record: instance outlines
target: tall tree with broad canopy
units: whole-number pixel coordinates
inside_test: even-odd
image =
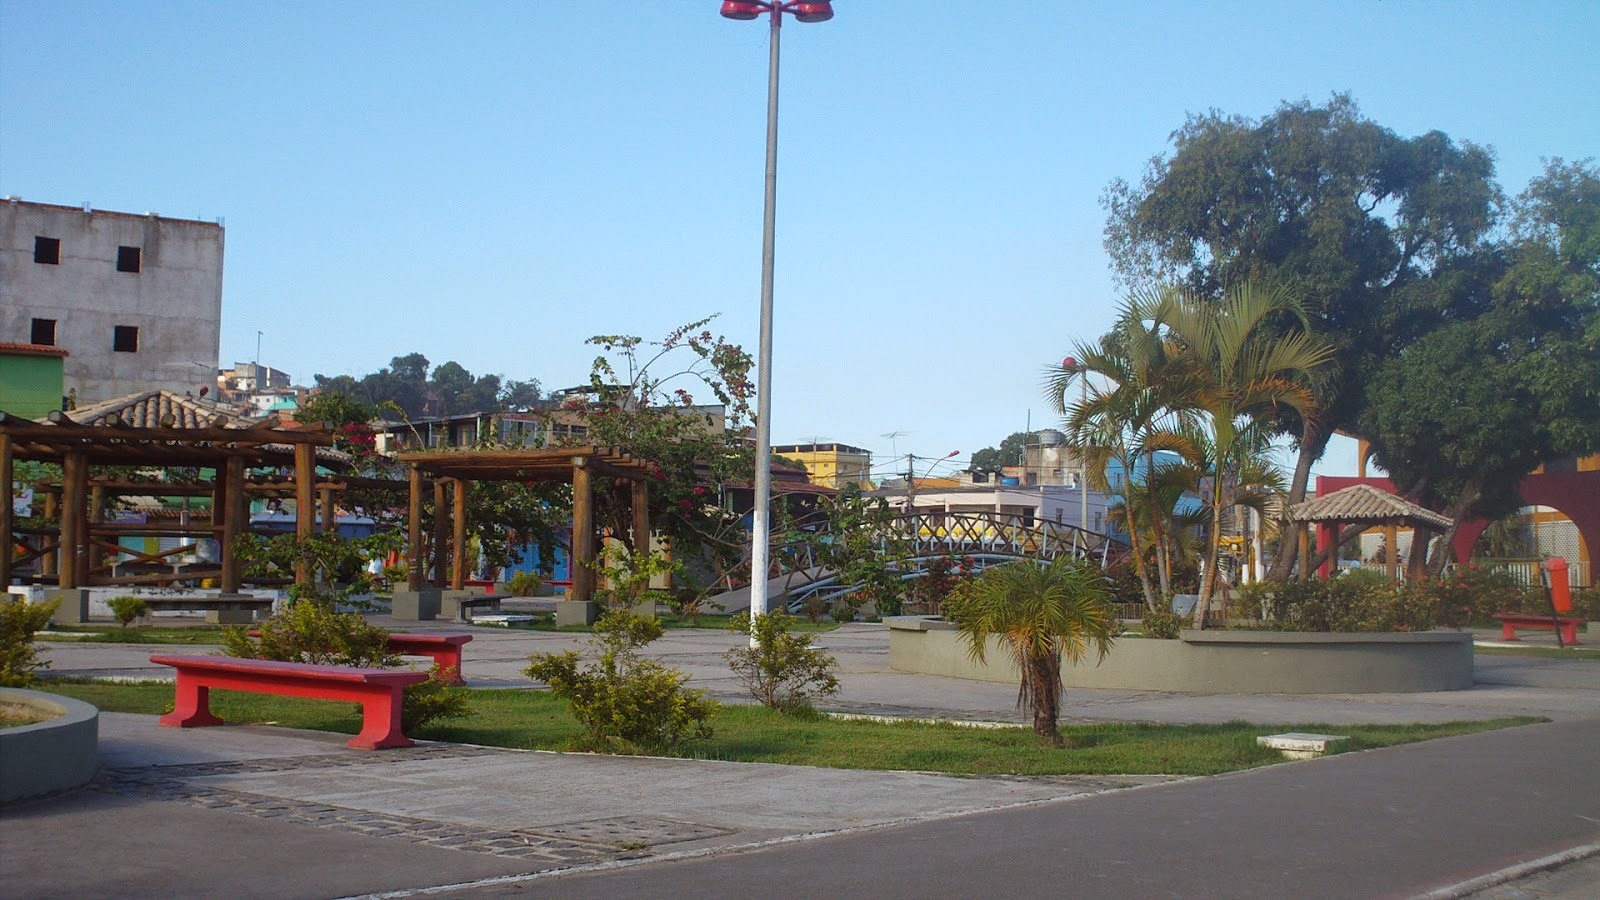
[[[1002,440],[998,447],[986,447],[972,454],[970,465],[971,470],[993,473],[998,473],[1005,467],[1023,464],[1026,447],[1037,441],[1037,432],[1014,432]]]
[[[1212,112],[1192,117],[1173,134],[1173,153],[1153,159],[1140,182],[1114,181],[1101,198],[1108,211],[1105,243],[1118,278],[1133,288],[1176,278],[1202,294],[1218,296],[1224,286],[1271,276],[1305,304],[1314,332],[1337,349],[1315,390],[1320,416],[1312,422],[1286,412],[1278,426],[1297,441],[1298,456],[1287,499],[1292,503],[1304,498],[1312,463],[1321,457],[1333,432],[1356,427],[1371,374],[1450,311],[1438,308],[1423,316],[1406,315],[1403,294],[1478,248],[1490,230],[1500,196],[1489,151],[1435,131],[1407,139],[1364,117],[1349,95],[1336,93],[1327,103],[1289,102],[1259,120]],[[1271,577],[1286,578],[1295,552],[1285,543]]]
[[[1465,518],[1501,519],[1523,505],[1516,489],[1524,476],[1541,463],[1600,451],[1600,173],[1588,162],[1568,164],[1557,159],[1519,196],[1514,211],[1512,239],[1457,267],[1448,285],[1458,296],[1452,306],[1478,311],[1473,318],[1445,322],[1377,370],[1359,430],[1373,441],[1374,460],[1388,472],[1398,488],[1417,501],[1445,510],[1454,523],[1428,564],[1437,573],[1447,563],[1454,531]]]

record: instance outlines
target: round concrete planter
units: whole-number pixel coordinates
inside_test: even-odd
[[[98,710],[93,706],[71,698],[29,690],[0,688],[0,705],[25,708],[52,717],[44,721],[20,727],[0,729],[0,803],[6,803],[81,786],[94,776],[98,763]]]
[[[1092,660],[1063,669],[1063,680],[1067,688],[1143,690],[1201,693],[1375,693],[1457,690],[1472,686],[1473,656],[1471,633],[1448,631],[1416,633],[1334,633],[1186,630],[1178,640],[1122,638],[1098,665]],[[933,617],[898,617],[886,620],[890,626],[890,664],[894,670],[1017,684],[1019,675],[1006,648],[991,637],[984,666],[972,661],[953,624]]]

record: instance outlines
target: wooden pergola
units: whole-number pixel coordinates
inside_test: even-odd
[[[466,502],[472,481],[556,482],[570,480],[573,488],[573,523],[570,600],[587,601],[593,598],[596,580],[594,566],[597,548],[592,477],[596,475],[631,481],[631,517],[635,546],[648,546],[648,462],[617,450],[593,445],[557,448],[492,450],[420,451],[398,454],[398,459],[409,466],[410,483],[408,541],[410,547],[408,589],[422,591],[426,582],[422,556],[423,536],[421,513],[425,477],[431,478],[435,513],[433,524],[434,569],[437,586],[444,586],[446,531],[450,534],[449,546],[453,563],[449,587],[463,590],[469,565],[466,559]]]
[[[1318,529],[1318,548],[1337,542],[1345,524],[1385,528],[1385,572],[1392,578],[1399,578],[1398,529],[1402,527],[1445,532],[1452,523],[1448,518],[1396,495],[1365,484],[1358,484],[1294,505],[1290,510],[1290,516],[1297,523],[1301,577],[1308,577],[1311,557],[1310,528],[1314,523]],[[1410,563],[1413,572],[1419,571],[1423,563],[1414,540]]]
[[[58,463],[64,472],[59,490],[45,493],[46,515],[60,518],[60,528],[46,535],[46,545],[19,561],[40,560],[44,575],[54,572],[58,588],[69,589],[96,584],[131,583],[151,576],[111,576],[101,564],[105,551],[123,552],[112,538],[141,526],[115,527],[102,522],[106,497],[120,491],[159,495],[167,493],[162,483],[90,479],[94,466],[214,468],[218,476],[210,486],[213,518],[207,527],[180,529],[187,535],[211,534],[220,542],[221,560],[215,569],[185,571],[183,578],[216,577],[223,592],[235,592],[240,586],[244,563],[234,555],[234,539],[248,529],[247,468],[292,468],[297,534],[308,537],[316,527],[318,455],[331,453],[332,435],[322,428],[283,428],[272,420],[242,419],[220,404],[164,391],[149,391],[74,411],[52,413],[46,422],[23,419],[0,412],[0,485],[13,483],[15,459]],[[8,545],[0,556],[0,584],[11,583],[16,524],[11,502],[0,504],[0,534],[6,535]],[[323,505],[331,520],[331,493],[324,493]],[[303,566],[296,581],[310,579]]]

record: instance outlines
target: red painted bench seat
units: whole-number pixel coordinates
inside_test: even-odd
[[[1559,631],[1563,644],[1570,646],[1579,644],[1576,629],[1587,621],[1583,618],[1562,616],[1557,618],[1547,615],[1509,614],[1498,614],[1491,617],[1501,622],[1503,632],[1502,639],[1506,641],[1517,641],[1515,629],[1524,628],[1556,630],[1556,620],[1560,623]]]
[[[389,652],[404,655],[431,657],[436,666],[454,673],[451,682],[454,686],[464,686],[466,682],[462,676],[462,646],[474,638],[469,634],[425,634],[391,633],[386,641]],[[260,630],[250,630],[249,637],[260,638]]]
[[[392,669],[370,669],[215,656],[151,655],[150,661],[176,669],[175,710],[159,719],[161,726],[200,727],[225,724],[209,711],[209,690],[218,689],[355,702],[363,705],[363,730],[347,743],[357,749],[379,749],[412,746],[401,729],[401,704],[404,687],[427,680],[428,672]]]
[[[439,668],[453,672],[452,684],[463,687],[466,683],[462,676],[463,645],[473,640],[473,634],[426,634],[390,633],[386,644],[391,652],[403,655],[424,656],[431,658]]]

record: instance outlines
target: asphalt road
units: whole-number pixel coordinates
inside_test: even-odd
[[[1559,851],[1600,841],[1600,720],[1541,725],[1448,739],[861,834],[782,844],[761,851],[495,885],[470,890],[472,896],[523,893],[544,897],[640,896],[961,897],[1415,897]]]

